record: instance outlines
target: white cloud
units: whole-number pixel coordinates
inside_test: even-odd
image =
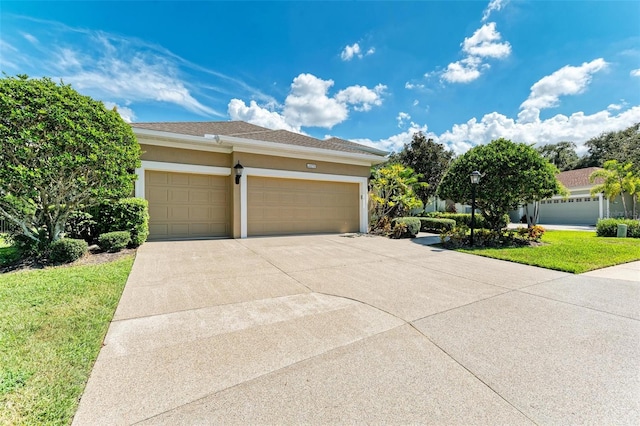
[[[354,106],[354,110],[359,111],[367,111],[371,110],[372,106],[380,106],[382,103],[382,96],[387,88],[387,86],[379,84],[372,89],[370,89],[365,86],[358,86],[360,85],[351,86],[338,92],[335,97],[336,101],[346,104],[350,104]]]
[[[387,138],[374,141],[370,139],[350,139],[354,142],[373,147],[386,151],[393,152],[398,152],[408,143],[412,140],[414,133],[421,132],[429,138],[437,139],[436,135],[432,133],[427,133],[427,125],[419,125],[411,121],[409,129],[401,133],[391,136]]]
[[[623,107],[623,105],[621,104],[610,104],[607,108],[607,110],[613,111],[617,111],[622,109]]]
[[[381,105],[383,95],[387,87],[381,84],[376,85],[373,89],[358,85],[350,86],[340,91],[333,97],[328,95],[329,90],[334,84],[334,80],[323,80],[311,74],[303,74],[297,76],[292,82],[290,93],[286,98],[281,112],[274,111],[275,107],[272,103],[272,109],[258,105],[255,101],[251,101],[249,106],[239,99],[233,99],[228,106],[229,115],[235,120],[243,120],[270,128],[282,128],[299,132],[302,127],[316,127],[331,128],[335,125],[347,120],[350,109],[358,111],[369,111],[372,107]]]
[[[290,93],[285,100],[285,105],[283,113],[287,122],[296,127],[303,126],[313,126],[330,128],[346,119],[348,115],[348,109],[346,104],[335,99],[327,96],[328,89],[334,85],[333,80],[323,80],[311,74],[301,74],[293,80]]]
[[[464,42],[462,43],[463,51],[472,56],[479,57],[503,58],[510,55],[511,51],[511,45],[507,42],[500,42],[501,38],[501,34],[496,29],[496,22],[491,22],[476,30],[471,37],[465,38]]]
[[[300,128],[298,127],[291,126],[287,123],[282,115],[278,113],[259,106],[254,100],[250,101],[250,105],[248,106],[241,100],[237,99],[233,99],[229,102],[228,109],[228,113],[232,120],[239,120],[249,122],[261,126],[273,129],[282,129],[300,133]]]
[[[424,89],[425,85],[423,84],[417,83],[413,84],[415,83],[406,82],[405,84],[405,88],[409,90],[418,89]]]
[[[502,42],[502,35],[497,31],[495,22],[490,22],[477,29],[471,37],[466,37],[461,44],[462,52],[466,54],[464,58],[458,61],[450,63],[445,70],[440,73],[441,81],[445,81],[451,83],[469,83],[479,78],[484,70],[489,69],[490,65],[482,60],[486,58],[504,59],[511,54],[511,46],[509,42]],[[430,77],[433,73],[425,73],[425,77]]]
[[[483,22],[487,20],[490,16],[490,14],[494,11],[500,11],[508,2],[508,0],[491,0],[488,5],[486,9],[484,10],[482,20]]]
[[[560,96],[567,95],[573,95],[582,93],[591,82],[593,74],[605,69],[608,64],[601,57],[588,63],[584,63],[580,66],[570,66],[568,65],[541,79],[532,86],[530,95],[520,106],[521,111],[518,116],[518,120],[524,122],[529,122],[539,120],[539,114],[541,109],[557,106]]]
[[[352,45],[347,45],[342,51],[340,56],[343,61],[350,61],[355,57],[361,60],[365,56],[371,55],[375,53],[375,47],[368,48],[364,54],[363,51],[359,43],[355,43]]]
[[[135,114],[131,108],[125,106],[121,106],[113,102],[108,101],[104,101],[103,103],[107,109],[111,110],[115,107],[117,111],[122,118],[125,122],[130,123],[134,122],[136,118]]]
[[[640,67],[639,69],[635,69],[630,72],[630,75],[634,77],[640,77]]]
[[[65,82],[70,83],[77,89],[81,91],[87,90],[105,96],[142,101],[152,100],[176,104],[188,110],[201,115],[223,115],[204,105],[194,98],[182,80],[177,77],[178,72],[170,65],[152,58],[137,56],[128,61],[109,56],[101,59],[91,66],[81,65],[79,70],[75,70],[78,65],[71,61],[64,65],[68,66],[61,77]]]
[[[350,46],[348,45],[345,47],[341,53],[341,59],[344,61],[350,61],[355,56],[361,59],[363,55],[362,55],[360,47],[358,43],[354,43],[354,44]]]
[[[466,59],[449,64],[446,70],[442,73],[442,78],[447,81],[453,83],[468,83],[477,79],[481,74],[479,69],[481,65],[481,62],[479,58],[471,57],[464,58]]]
[[[445,132],[438,138],[439,142],[448,144],[458,153],[462,153],[472,146],[487,143],[496,138],[503,137],[518,142],[532,143],[538,146],[546,144],[569,140],[576,143],[580,154],[585,152],[584,142],[591,138],[604,132],[615,131],[626,128],[640,121],[640,106],[635,106],[614,116],[608,111],[604,110],[587,116],[582,112],[577,112],[569,116],[559,114],[546,120],[531,122],[520,122],[496,112],[486,114],[479,122],[475,117],[463,124],[454,125],[452,129]]]
[[[38,44],[39,42],[39,41],[34,35],[27,33],[21,32],[22,36],[28,41],[33,44]]]
[[[419,104],[419,100],[415,99],[412,104],[413,106],[417,106]]]
[[[411,117],[408,113],[402,112],[400,112],[396,118],[396,119],[398,122],[398,127],[402,128],[405,124],[405,122],[411,119]]]

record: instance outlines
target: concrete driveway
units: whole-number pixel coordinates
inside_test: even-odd
[[[640,282],[557,272],[438,249],[421,243],[429,240],[390,240],[376,236],[315,236],[147,243],[139,249],[129,280],[76,414],[73,424],[334,424],[338,423],[523,424],[640,424]]]

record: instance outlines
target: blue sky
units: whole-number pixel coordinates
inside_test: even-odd
[[[334,136],[370,144],[386,150],[399,150],[418,129],[461,154],[471,147],[501,137],[539,145],[567,140],[576,142],[583,154],[585,141],[606,131],[622,129],[640,121],[640,1],[530,1],[296,2],[40,2],[3,0],[0,4],[0,70],[10,75],[48,76],[69,83],[80,92],[104,101],[107,106],[116,105],[127,122],[172,121],[242,120],[272,128],[284,128],[320,138]]]

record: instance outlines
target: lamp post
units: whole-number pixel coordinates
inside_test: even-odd
[[[472,189],[472,200],[471,223],[470,246],[473,247],[474,245],[474,239],[475,217],[475,210],[476,208],[475,203],[476,191],[476,187],[479,183],[481,174],[478,170],[471,172],[470,176]]]

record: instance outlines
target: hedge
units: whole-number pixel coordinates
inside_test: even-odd
[[[618,224],[627,224],[627,237],[636,238],[640,238],[640,221],[631,219],[599,219],[596,225],[596,232],[597,236],[602,237],[616,237]]]
[[[431,217],[420,217],[421,226],[420,231],[441,233],[442,232],[451,231],[456,225],[456,221],[452,219],[439,218]]]
[[[96,230],[98,235],[111,232],[120,231],[129,231],[131,239],[130,246],[137,247],[146,241],[149,233],[148,224],[149,217],[148,210],[148,201],[138,198],[125,198],[118,200],[109,200],[101,203],[90,211],[96,223]]]
[[[393,225],[392,232],[392,237],[397,238],[411,238],[415,237],[420,230],[421,226],[421,222],[420,218],[414,217],[400,217],[393,219],[392,224]]]
[[[82,239],[63,238],[54,242],[50,246],[50,260],[55,263],[70,263],[82,257],[88,250],[88,243]]]
[[[131,241],[131,237],[129,231],[115,231],[102,234],[98,237],[98,244],[102,250],[109,252],[118,252],[127,247],[127,246]]]

